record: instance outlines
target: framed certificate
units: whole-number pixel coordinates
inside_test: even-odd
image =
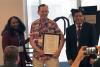
[[[45,35],[44,33],[43,40],[43,49],[45,54],[54,54],[56,51],[56,49],[57,51],[60,43],[60,35],[58,34],[50,34],[46,33]]]

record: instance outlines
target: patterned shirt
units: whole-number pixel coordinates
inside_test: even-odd
[[[58,26],[55,22],[49,19],[48,18],[45,22],[41,22],[40,19],[37,19],[37,20],[33,22],[31,28],[31,32],[29,33],[37,32],[39,34],[36,36],[34,36],[34,39],[38,39],[39,40],[35,42],[37,46],[41,49],[43,49],[43,42],[42,41],[44,32],[45,33],[50,33],[57,34],[61,34],[61,31]],[[39,56],[37,51],[35,49],[34,51],[34,55],[33,53],[34,57],[39,58],[41,56]]]

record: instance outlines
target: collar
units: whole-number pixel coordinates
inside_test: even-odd
[[[77,31],[78,29],[78,25],[76,24],[75,23],[76,29]],[[81,25],[80,23],[80,27],[82,27],[83,23]]]

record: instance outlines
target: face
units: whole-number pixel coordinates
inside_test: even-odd
[[[43,6],[39,8],[41,9],[38,11],[38,14],[41,16],[39,17],[43,19],[47,18],[48,12],[48,7],[47,6]]]
[[[17,19],[13,18],[11,20],[11,26],[15,29],[17,29],[19,24]]]
[[[78,13],[75,13],[74,17],[73,17],[76,24],[80,24],[84,22],[84,15],[80,12],[76,12]]]

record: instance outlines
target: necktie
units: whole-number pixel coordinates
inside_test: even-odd
[[[77,48],[79,45],[79,41],[81,28],[81,25],[78,25],[77,28],[78,28],[77,31]]]
[[[78,27],[77,33],[78,39],[80,37],[81,25],[76,26]]]

